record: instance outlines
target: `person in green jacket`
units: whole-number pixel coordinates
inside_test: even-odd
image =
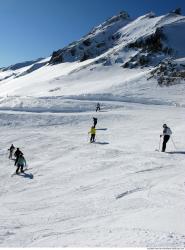
[[[96,130],[94,126],[92,126],[90,132],[89,130],[88,134],[91,134],[90,143],[95,142]]]
[[[18,156],[16,164],[17,165],[16,174],[18,174],[20,168],[20,172],[23,173],[24,173],[24,169],[23,171],[24,166],[26,166],[26,161],[22,153]]]

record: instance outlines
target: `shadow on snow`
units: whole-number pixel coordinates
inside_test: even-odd
[[[108,145],[110,143],[108,142],[100,142],[96,141],[98,142],[94,142],[94,144],[104,145]]]
[[[167,152],[165,153],[172,154],[185,154],[185,151],[173,151],[169,152]]]
[[[34,178],[34,177],[32,173],[21,173],[17,175],[21,176],[25,178],[32,179]]]

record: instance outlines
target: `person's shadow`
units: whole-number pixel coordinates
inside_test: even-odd
[[[98,128],[95,130],[100,130],[105,131],[108,129],[106,128]]]
[[[31,179],[35,178],[34,177],[32,173],[20,173],[19,176],[21,176],[25,178]]]
[[[185,154],[185,151],[172,151],[170,152],[166,152],[169,154]]]
[[[99,142],[98,141],[94,142],[95,144],[104,145],[108,145],[110,143],[108,142]]]

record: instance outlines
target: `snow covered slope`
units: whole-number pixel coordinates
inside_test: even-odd
[[[171,53],[179,57],[184,56],[184,51],[185,33],[184,35],[185,19],[183,16],[172,13],[162,16],[157,17],[152,13],[150,13],[140,17],[133,21],[131,21],[125,13],[121,13],[121,14],[108,20],[104,23],[96,28],[89,34],[82,39],[61,50],[54,52],[50,62],[52,63],[78,61],[84,61],[90,58],[94,58],[102,54],[101,60],[110,61],[113,63],[118,62],[126,62],[126,61],[122,54],[127,54],[128,47],[139,54],[142,52],[148,53],[154,55],[160,52],[165,57],[169,49],[172,49]],[[158,47],[154,47],[157,43]],[[153,43],[153,48],[150,44]],[[152,38],[155,40],[148,40]]]
[[[67,113],[48,113],[0,112],[0,139],[1,143],[0,152],[1,161],[0,172],[0,247],[124,247],[185,247],[185,222],[184,184],[185,144],[181,137],[184,132],[184,108],[176,107],[128,104],[116,102],[102,102],[102,112],[87,111],[94,107],[95,103],[91,101],[76,101],[70,102],[75,112]],[[14,162],[8,159],[8,153],[7,149],[12,142],[23,151],[28,163],[28,169],[24,175],[10,177],[15,170]],[[173,138],[177,147],[176,151],[171,140],[167,147],[168,154],[160,153],[154,150],[159,147],[159,135],[161,131],[161,125],[166,121],[173,131]],[[89,144],[87,134],[92,122],[92,118],[95,114],[98,118],[97,133],[97,140],[95,144]]]

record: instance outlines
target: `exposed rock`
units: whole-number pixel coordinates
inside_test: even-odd
[[[176,63],[172,58],[169,58],[160,63],[156,69],[151,72],[151,77],[150,75],[149,79],[153,78],[157,79],[158,85],[161,86],[168,86],[178,84],[185,80],[185,65]]]

